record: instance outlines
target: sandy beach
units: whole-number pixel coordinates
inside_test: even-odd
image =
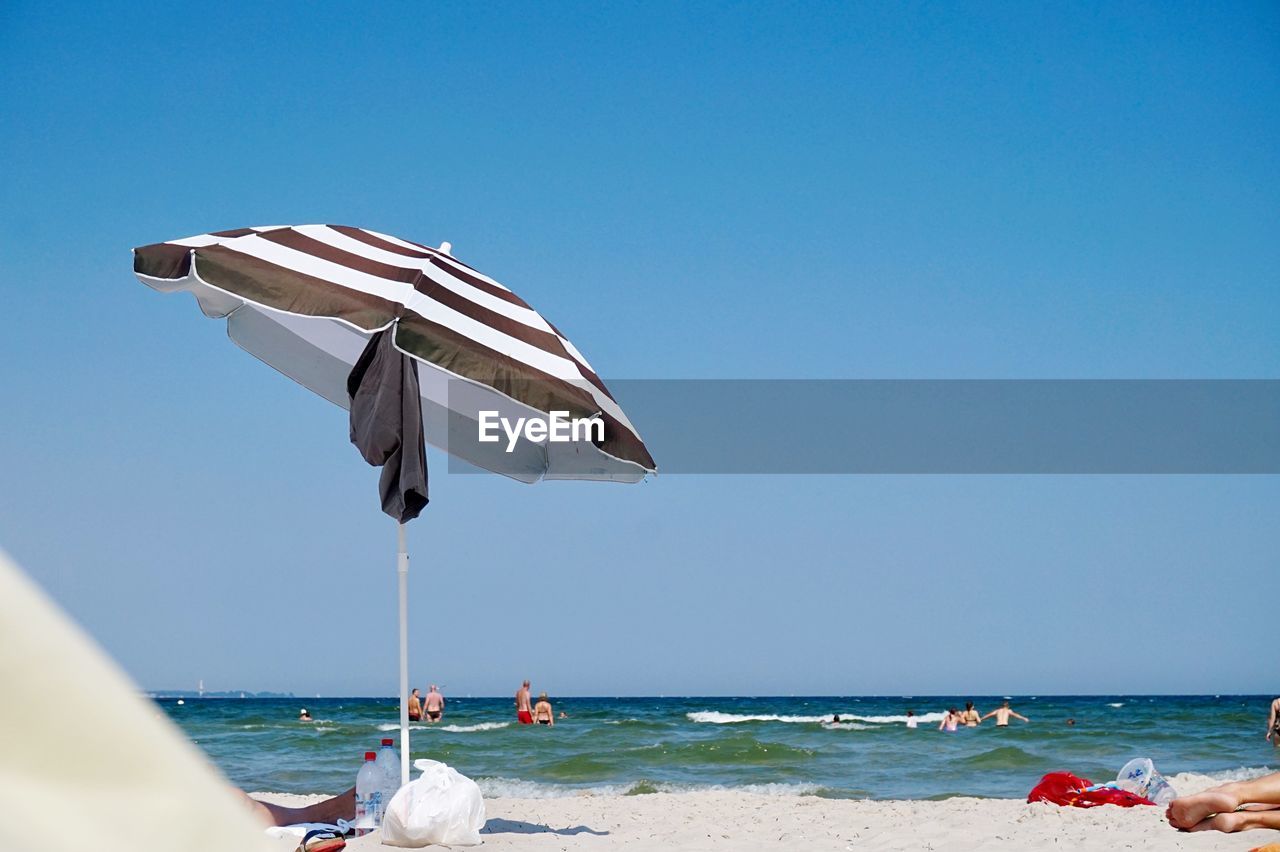
[[[700,850],[966,850],[1244,850],[1280,840],[1280,832],[1258,831],[1227,835],[1211,832],[1190,834],[1173,831],[1163,820],[1163,808],[1143,807],[1129,809],[1107,806],[1086,810],[1004,799],[954,798],[942,801],[841,800],[725,791],[631,796],[587,796],[544,799],[486,798],[485,848],[551,850],[665,849],[689,852]],[[1181,793],[1197,792],[1216,783],[1205,776],[1182,774],[1170,779]],[[305,804],[318,797],[258,793],[254,796],[287,805]],[[352,850],[383,848],[377,832],[348,843]],[[280,840],[280,850],[292,850],[297,841]]]

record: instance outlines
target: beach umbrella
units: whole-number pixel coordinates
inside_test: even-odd
[[[408,781],[409,741],[407,710],[407,552],[403,527],[428,503],[425,441],[470,464],[524,482],[565,478],[637,483],[657,467],[633,425],[586,360],[563,334],[508,288],[453,257],[449,243],[433,248],[373,231],[348,226],[302,225],[245,228],[211,233],[135,248],[134,272],[142,282],[161,292],[192,292],[205,316],[226,319],[228,336],[243,349],[314,392],[351,412],[351,439],[369,463],[383,466],[379,487],[383,510],[397,519],[398,553],[402,781]],[[518,428],[537,420],[540,428]]]

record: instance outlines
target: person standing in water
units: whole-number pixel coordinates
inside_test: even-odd
[[[1271,702],[1267,727],[1266,739],[1271,742],[1273,746],[1280,747],[1280,696]]]
[[[534,721],[538,724],[550,726],[554,726],[554,715],[552,706],[548,699],[547,693],[544,692],[540,694],[539,699],[533,710]]]
[[[427,695],[425,699],[424,708],[425,714],[429,722],[433,724],[439,721],[442,717],[445,704],[445,700],[435,684],[431,684]]]
[[[980,714],[976,710],[972,701],[966,702],[966,707],[961,716],[961,720],[966,727],[977,727],[981,722]]]
[[[1010,716],[1015,717],[1025,722],[1030,722],[1028,718],[1019,714],[1011,709],[1009,700],[1005,700],[1001,707],[983,716],[981,720],[984,720],[993,716],[996,717],[996,728],[1008,727]]]
[[[909,729],[915,729],[919,726],[913,710],[909,709],[906,712],[906,727]]]
[[[939,730],[945,730],[948,732],[956,732],[961,718],[960,714],[956,708],[952,707],[947,710],[939,725]]]
[[[525,679],[515,696],[515,703],[518,723],[524,725],[533,723],[532,707],[530,699],[530,681]]]
[[[415,688],[412,691],[408,701],[408,720],[412,722],[420,721],[422,712],[421,703],[419,696],[419,689]]]

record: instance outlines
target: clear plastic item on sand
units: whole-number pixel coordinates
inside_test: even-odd
[[[1125,764],[1118,774],[1115,784],[1119,788],[1146,798],[1158,804],[1166,804],[1176,798],[1176,792],[1163,776],[1155,769],[1153,761],[1148,758],[1136,758]]]
[[[366,752],[364,761],[358,773],[355,788],[355,817],[354,826],[357,836],[375,830],[379,825],[379,819],[383,811],[382,792],[384,781],[382,773],[376,768],[376,752]]]
[[[1158,773],[1154,773],[1152,781],[1148,791],[1147,798],[1159,805],[1166,805],[1172,802],[1177,797],[1177,793],[1169,782],[1163,776]]]
[[[446,845],[477,845],[482,842],[480,831],[485,823],[485,809],[480,789],[476,783],[445,764],[437,761],[420,759],[413,764],[422,774],[400,789],[387,806],[382,826],[382,841],[384,845],[406,848],[418,848],[433,844]]]
[[[394,747],[394,740],[389,738],[382,738],[375,762],[376,767],[382,775],[383,781],[381,788],[381,811],[376,822],[380,825],[384,815],[386,807],[400,786],[401,772],[400,758]]]

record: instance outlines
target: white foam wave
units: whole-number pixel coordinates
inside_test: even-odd
[[[475,732],[501,729],[509,726],[511,722],[486,722],[468,726],[460,725],[453,725],[433,726],[438,730],[457,733]]]
[[[770,783],[741,785],[737,786],[681,784],[662,782],[638,782],[622,784],[610,784],[581,787],[508,778],[495,777],[475,779],[485,798],[522,798],[539,799],[590,796],[622,796],[634,792],[688,793],[730,791],[772,796],[798,796],[815,794],[822,789],[820,785],[803,783]]]
[[[841,722],[859,722],[873,724],[905,724],[908,718],[904,715],[891,715],[871,716],[843,713],[813,716],[762,714],[754,715],[725,713],[716,711],[698,711],[686,713],[687,718],[694,723],[730,724],[750,722],[812,723],[839,724],[832,722],[833,715],[839,715]],[[921,723],[942,721],[945,714],[938,712],[917,715],[912,718]]]
[[[1124,702],[1116,702],[1114,703],[1108,703],[1107,706],[1114,708],[1119,708],[1124,706]]]
[[[727,791],[734,792],[742,792],[765,796],[799,796],[816,794],[822,789],[821,785],[797,782],[791,783],[783,782],[736,785],[694,785],[660,784],[654,786],[662,792],[680,793],[715,792]]]
[[[841,714],[842,721],[848,719],[876,724],[906,724],[908,716],[902,715],[862,716],[851,715],[847,717]],[[942,711],[915,715],[911,717],[919,723],[939,722],[946,716]]]
[[[475,778],[484,798],[514,798],[537,799],[600,795],[605,796],[622,796],[634,785],[628,784],[602,785],[591,787],[579,787],[500,777]]]
[[[866,730],[873,729],[872,725],[851,722],[847,723],[843,722],[839,723],[826,722],[821,726],[825,729],[830,730]]]
[[[1182,772],[1166,778],[1180,796],[1198,793],[1225,782],[1249,780],[1273,773],[1277,770],[1270,767],[1240,767],[1235,769],[1218,771],[1207,773]]]
[[[688,719],[696,723],[729,724],[758,721],[769,722],[800,723],[820,723],[831,720],[831,715],[814,716],[778,715],[772,714],[750,715],[732,714],[713,711],[699,711],[686,713]]]
[[[433,725],[409,724],[409,730],[416,731],[437,730],[456,733],[474,732],[501,729],[509,726],[511,722],[486,722],[468,726],[456,725]],[[377,729],[384,732],[393,732],[399,730],[399,724],[378,724]]]

